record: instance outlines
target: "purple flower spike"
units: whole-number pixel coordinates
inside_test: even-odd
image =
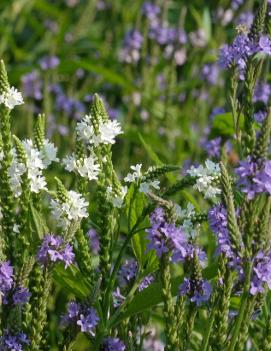
[[[95,328],[99,321],[99,317],[97,316],[96,311],[92,308],[88,308],[84,314],[80,314],[80,316],[77,322],[77,324],[80,328],[81,332],[91,334],[89,335],[95,336]]]
[[[126,349],[125,345],[124,344],[120,339],[116,338],[109,337],[107,338],[106,338],[103,344],[103,350],[106,351],[125,351]]]
[[[47,70],[52,69],[58,66],[60,62],[59,58],[55,56],[44,56],[39,62],[40,66],[42,69],[43,70]]]
[[[15,290],[15,291],[12,298],[13,298],[13,301],[14,305],[24,304],[28,302],[31,295],[28,289],[23,287],[20,287]]]
[[[63,239],[59,236],[48,235],[43,238],[43,241],[40,247],[37,255],[37,259],[42,266],[48,265],[51,262],[55,262],[59,261],[64,262],[66,268],[73,263],[75,257],[72,248],[70,244],[64,244]]]
[[[13,283],[13,267],[11,266],[9,261],[5,262],[0,263],[0,295],[3,294],[7,293],[12,287]]]

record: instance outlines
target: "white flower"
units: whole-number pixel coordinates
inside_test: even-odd
[[[47,168],[52,162],[56,162],[59,161],[59,160],[56,155],[57,155],[57,149],[54,145],[54,144],[49,141],[50,140],[45,139],[44,142],[41,152],[42,160],[45,168]]]
[[[27,155],[27,162],[28,178],[30,182],[30,187],[31,191],[35,193],[38,193],[42,190],[46,190],[47,186],[45,178],[42,173],[42,170],[45,169],[47,164],[48,164],[48,160],[43,159],[42,154],[43,153],[34,148],[32,140],[24,140],[23,145]]]
[[[19,225],[18,224],[14,224],[13,228],[13,232],[18,234],[19,232],[20,234]]]
[[[21,178],[24,173],[25,173],[26,169],[24,164],[20,163],[18,163],[16,156],[17,155],[14,155],[12,161],[12,162],[8,170],[8,174],[10,181],[10,185],[15,197],[19,197],[20,196],[22,191],[21,184]],[[14,149],[13,152],[15,154]]]
[[[140,178],[142,174],[141,175],[141,170],[142,164],[137,164],[134,166],[129,167],[135,172],[131,173],[128,173],[126,177],[124,179],[125,182],[131,182],[135,181]]]
[[[187,172],[189,175],[196,178],[196,182],[193,187],[199,191],[200,192],[204,193],[204,196],[207,200],[208,198],[212,199],[215,199],[217,195],[221,194],[221,190],[217,187],[215,186],[215,182],[218,178],[220,175],[220,170],[219,165],[209,160],[205,160],[205,169],[201,164],[200,166],[196,168],[193,165]]]
[[[121,208],[123,205],[123,201],[127,193],[127,186],[122,186],[121,188],[121,192],[117,194],[114,194],[113,191],[112,186],[108,186],[107,189],[107,196],[108,200],[112,203],[114,207],[119,208]]]
[[[150,192],[151,188],[153,188],[157,190],[160,190],[160,181],[156,180],[148,182],[142,182],[140,185],[139,191],[142,192],[146,194],[146,193]]]
[[[97,158],[93,156],[88,156],[90,157],[85,158],[81,161],[82,160],[77,161],[77,170],[80,175],[89,179],[90,180],[94,180],[98,179],[98,175],[100,171],[100,165],[94,162],[98,159]]]
[[[83,121],[78,122],[76,128],[77,134],[80,140],[84,141],[90,144],[94,144],[96,145],[98,144],[98,140],[96,135],[95,135],[93,127],[91,124],[91,118],[93,118],[89,115],[85,115],[82,120]]]
[[[70,172],[75,171],[77,166],[76,165],[76,159],[74,154],[70,155],[67,155],[62,161],[65,166],[65,169]]]
[[[114,121],[109,120],[105,122],[104,122],[99,126],[100,138],[100,142],[106,144],[114,144],[115,142],[115,137],[118,135],[123,133],[121,129],[121,127],[118,121],[114,120]]]
[[[56,220],[59,227],[67,228],[71,221],[77,221],[88,216],[87,208],[89,204],[82,196],[82,195],[72,190],[68,192],[68,197],[69,197],[68,201],[64,203],[60,203],[60,201],[52,199],[50,205],[51,210],[52,214]]]
[[[10,109],[13,109],[16,105],[20,105],[24,103],[22,95],[16,88],[12,87],[11,86],[8,90],[1,95],[0,96],[0,103],[2,103],[7,107]]]

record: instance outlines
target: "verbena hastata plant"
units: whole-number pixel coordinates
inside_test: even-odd
[[[270,145],[271,115],[268,110],[261,124],[254,121],[255,96],[254,90],[266,56],[271,54],[271,43],[266,31],[267,1],[263,1],[249,32],[242,27],[234,42],[221,50],[219,63],[230,71],[231,79],[230,99],[235,133],[232,142],[236,148],[241,161],[234,171],[225,161],[218,163],[207,160],[201,165],[191,167],[183,178],[174,183],[172,173],[180,168],[164,164],[142,171],[142,164],[132,165],[129,173],[121,180],[114,169],[111,149],[118,135],[123,133],[119,122],[110,120],[101,99],[95,95],[91,109],[75,126],[75,150],[61,159],[54,144],[45,138],[45,116],[37,116],[32,139],[22,140],[12,135],[10,123],[13,108],[23,103],[23,97],[14,87],[10,87],[3,60],[0,67],[0,174],[1,241],[0,246],[0,317],[1,325],[0,350],[50,350],[51,312],[59,313],[57,322],[59,350],[75,350],[79,349],[119,351],[128,350],[271,350],[271,322],[268,292],[271,287],[270,209],[271,181],[271,162],[268,158]],[[58,290],[64,291],[67,304],[65,312],[56,306],[54,298]],[[206,233],[206,222],[216,237],[216,250],[202,239],[208,237],[212,243],[212,236]],[[61,170],[61,179],[48,177],[53,168]],[[200,208],[186,188],[201,197]],[[172,200],[178,191],[183,199],[182,206]],[[81,337],[87,346],[77,346]]]

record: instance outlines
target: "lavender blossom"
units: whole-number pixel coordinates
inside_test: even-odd
[[[179,294],[182,295],[188,295],[190,299],[190,301],[195,303],[198,306],[202,305],[203,303],[208,301],[210,297],[212,292],[212,288],[209,282],[205,280],[196,281],[196,282],[190,279],[186,278],[184,278],[184,282],[180,285],[179,290]]]
[[[115,291],[114,291],[112,295],[113,297],[113,305],[115,308],[120,306],[125,300],[125,297],[122,295],[119,287],[117,287]]]
[[[120,53],[120,58],[122,62],[129,63],[135,63],[139,61],[140,57],[140,50],[143,42],[143,38],[140,32],[136,30],[130,30],[126,35],[124,41],[123,47]]]
[[[89,244],[91,249],[94,254],[98,254],[100,245],[99,244],[99,238],[95,229],[90,228],[87,233],[87,237],[89,238]]]
[[[32,98],[36,100],[41,100],[43,96],[42,93],[42,81],[41,81],[37,71],[33,71],[23,76],[22,75],[22,79],[24,96]]]
[[[271,93],[271,86],[267,83],[262,82],[258,82],[256,86],[254,91],[253,102],[256,102],[261,101],[266,104],[268,103]]]
[[[256,122],[261,124],[265,120],[267,116],[267,112],[262,110],[260,110],[254,113],[254,119]]]
[[[239,177],[238,184],[243,192],[247,194],[247,198],[250,200],[254,198],[256,194],[262,192],[262,187],[259,183],[254,181],[259,174],[258,166],[256,162],[252,161],[250,157],[249,156],[246,160],[242,161],[240,161],[239,168],[238,166],[235,170],[236,173]]]
[[[44,56],[39,62],[40,66],[42,69],[43,70],[47,70],[52,69],[58,66],[60,62],[59,58],[55,56]]]
[[[242,25],[249,29],[250,29],[251,26],[253,22],[254,18],[254,16],[252,12],[250,11],[246,11],[241,13],[236,20],[236,24],[238,25]]]
[[[24,287],[18,287],[15,291],[12,297],[14,305],[18,305],[25,304],[28,302],[31,295],[28,289]]]
[[[140,284],[139,283],[138,290],[139,292],[145,289],[154,281],[154,277],[151,275],[147,275],[149,276],[144,277]]]
[[[201,79],[205,81],[211,85],[215,85],[217,82],[219,74],[219,69],[216,63],[210,63],[204,65],[201,71]]]
[[[254,263],[252,279],[251,283],[250,292],[252,295],[256,295],[258,293],[263,293],[264,291],[264,285],[267,284],[268,288],[271,289],[271,262],[270,253],[267,257],[263,252],[259,252],[255,258],[255,262]]]
[[[3,335],[0,338],[0,350],[3,351],[22,351],[25,345],[30,345],[30,342],[26,334],[22,333],[12,334],[8,331],[5,331]]]
[[[221,136],[210,140],[206,140],[205,137],[202,141],[201,139],[201,145],[207,153],[208,157],[219,158],[221,153],[221,146],[222,140]]]
[[[80,314],[78,321],[77,319],[77,324],[80,328],[81,332],[90,334],[91,336],[95,336],[95,328],[99,321],[99,317],[98,317],[96,312],[95,309],[91,308],[87,308],[87,309],[84,313]]]
[[[161,11],[160,7],[156,5],[151,2],[145,2],[142,7],[142,12],[151,22],[157,19],[157,17]]]
[[[9,261],[4,262],[0,263],[0,296],[3,294],[7,293],[12,287],[13,283],[13,267],[11,266]]]
[[[181,261],[186,257],[187,253],[187,241],[184,234],[182,228],[174,226],[175,224],[168,223],[166,220],[164,210],[161,208],[157,208],[152,214],[150,218],[151,223],[151,227],[148,231],[147,229],[149,242],[148,250],[154,249],[160,258],[163,254],[171,251],[173,253],[172,258],[172,262]]]
[[[70,244],[64,244],[63,240],[60,236],[46,235],[43,239],[42,243],[40,247],[37,255],[37,259],[42,266],[48,265],[51,262],[64,262],[66,268],[73,263],[75,257],[72,248]]]
[[[133,281],[136,276],[138,269],[138,267],[136,262],[133,258],[132,260],[126,260],[124,264],[121,267],[118,273],[118,280],[121,287],[124,287],[128,285]]]
[[[125,345],[124,344],[120,339],[116,338],[109,337],[107,338],[106,338],[103,344],[102,349],[104,351],[125,351],[126,349]]]

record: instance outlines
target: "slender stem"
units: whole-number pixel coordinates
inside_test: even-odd
[[[246,273],[245,283],[244,286],[244,290],[241,301],[241,305],[239,311],[237,319],[233,333],[228,351],[234,351],[235,349],[236,344],[238,340],[240,329],[243,321],[243,317],[246,309],[249,295],[250,281],[251,280],[252,264],[251,262],[247,262]]]

